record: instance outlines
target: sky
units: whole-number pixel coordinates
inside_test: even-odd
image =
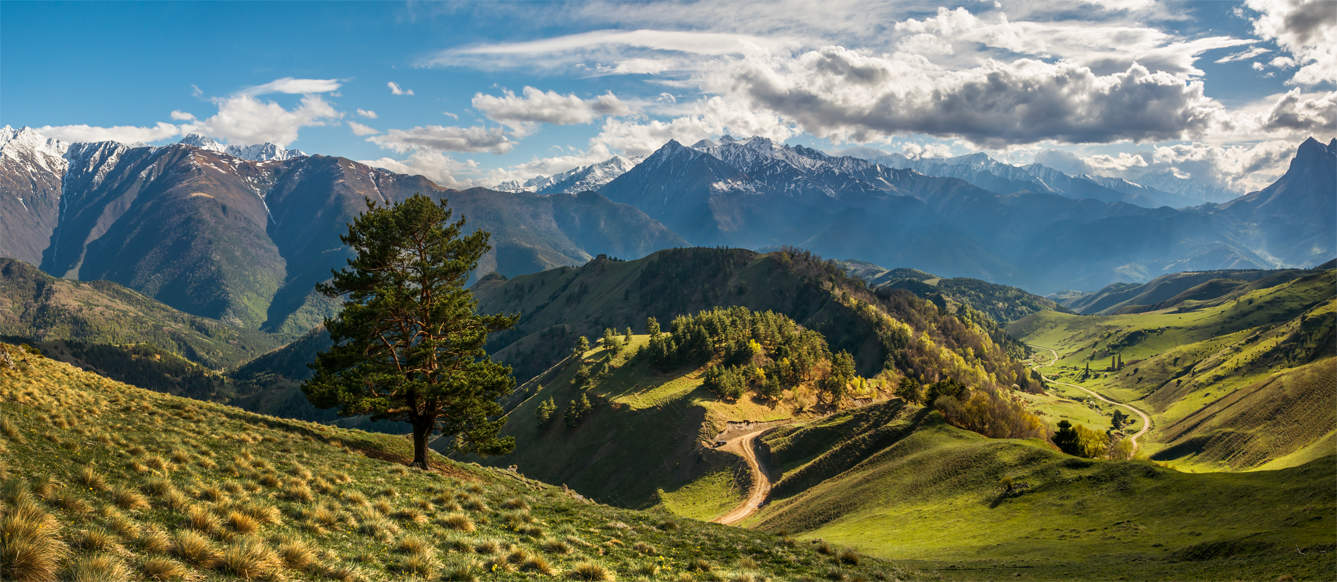
[[[1177,177],[1235,193],[1259,189],[1275,179],[1306,136],[1328,141],[1337,135],[1337,0],[1152,1],[1148,0],[1006,0],[950,4],[843,0],[579,2],[247,2],[41,3],[0,1],[0,125],[28,126],[61,140],[165,144],[195,132],[232,144],[272,143],[426,176],[446,186],[488,185],[552,173],[617,156],[643,157],[673,138],[687,145],[703,138],[762,136],[834,152],[875,150],[915,157],[941,157],[982,151],[1010,164],[1041,162],[1067,172],[1119,176],[1147,183]]]

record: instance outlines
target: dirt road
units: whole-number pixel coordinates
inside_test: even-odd
[[[1041,374],[1042,378],[1047,382],[1080,390],[1105,403],[1124,408],[1141,417],[1142,421],[1141,429],[1128,438],[1136,451],[1139,446],[1137,439],[1145,435],[1152,425],[1151,417],[1145,412],[1131,405],[1109,399],[1102,395],[1087,388],[1077,385],[1056,380]],[[1058,355],[1054,349],[1041,346],[1031,345],[1037,348],[1049,351],[1052,358],[1048,363],[1041,363],[1037,357],[1031,369],[1038,370],[1039,368],[1052,365],[1058,361]]]
[[[744,458],[752,475],[752,485],[748,495],[739,505],[722,516],[715,518],[712,522],[728,525],[736,524],[755,513],[766,499],[772,487],[769,477],[766,472],[760,465],[756,457],[755,440],[762,432],[785,423],[781,422],[771,422],[769,423],[750,423],[742,427],[735,425],[719,435],[718,439],[726,442],[717,449],[740,455]]]

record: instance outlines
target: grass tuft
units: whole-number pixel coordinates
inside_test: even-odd
[[[283,563],[277,554],[258,539],[251,537],[241,537],[229,544],[222,552],[219,561],[220,568],[245,580],[274,580],[282,578]]]
[[[218,560],[218,553],[210,539],[197,531],[187,530],[180,530],[175,533],[173,540],[173,553],[189,564],[202,568],[211,568]]]
[[[190,569],[178,561],[166,557],[157,556],[144,559],[141,564],[141,568],[147,578],[156,582],[184,582],[194,578]]]
[[[130,580],[132,576],[130,568],[118,557],[107,554],[95,554],[90,556],[82,556],[72,561],[61,580],[69,582],[102,582]]]
[[[6,509],[0,519],[0,579],[21,582],[46,582],[55,580],[60,561],[68,552],[66,545],[57,537],[58,522],[29,499],[19,499]]]
[[[448,513],[440,518],[442,525],[451,529],[466,532],[474,532],[476,528],[473,520],[463,513]]]
[[[569,579],[593,582],[615,581],[616,577],[610,570],[599,564],[592,562],[582,562],[573,566],[566,574]]]

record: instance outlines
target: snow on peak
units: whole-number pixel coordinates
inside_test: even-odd
[[[638,160],[629,159],[618,155],[615,155],[605,161],[578,167],[548,176],[537,176],[522,182],[511,180],[497,185],[496,190],[512,192],[531,192],[543,194],[570,193],[596,190],[636,166]]]
[[[64,155],[69,145],[55,138],[48,138],[30,127],[23,127],[16,129],[7,125],[0,129],[0,158],[10,159],[21,166],[58,173],[63,173],[66,167]]]
[[[194,133],[184,137],[179,143],[205,150],[216,152],[251,161],[281,161],[305,156],[305,152],[295,149],[286,149],[271,143],[267,143],[244,146],[234,145],[225,145],[210,137]]]

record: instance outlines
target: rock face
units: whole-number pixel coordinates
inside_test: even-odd
[[[165,147],[132,147],[112,142],[65,145],[43,139],[26,129],[7,130],[0,170],[0,255],[23,259],[56,276],[117,282],[186,312],[268,331],[297,334],[320,323],[335,305],[314,292],[314,285],[343,264],[347,253],[338,239],[348,221],[362,211],[366,199],[395,202],[418,192],[449,200],[453,209],[468,220],[467,228],[491,231],[494,250],[480,264],[479,275],[495,271],[508,276],[564,265],[580,264],[601,253],[634,258],[684,241],[639,211],[594,194],[553,197],[482,190],[445,190],[422,177],[397,174],[342,158],[253,150],[256,160],[238,156],[199,137]]]

